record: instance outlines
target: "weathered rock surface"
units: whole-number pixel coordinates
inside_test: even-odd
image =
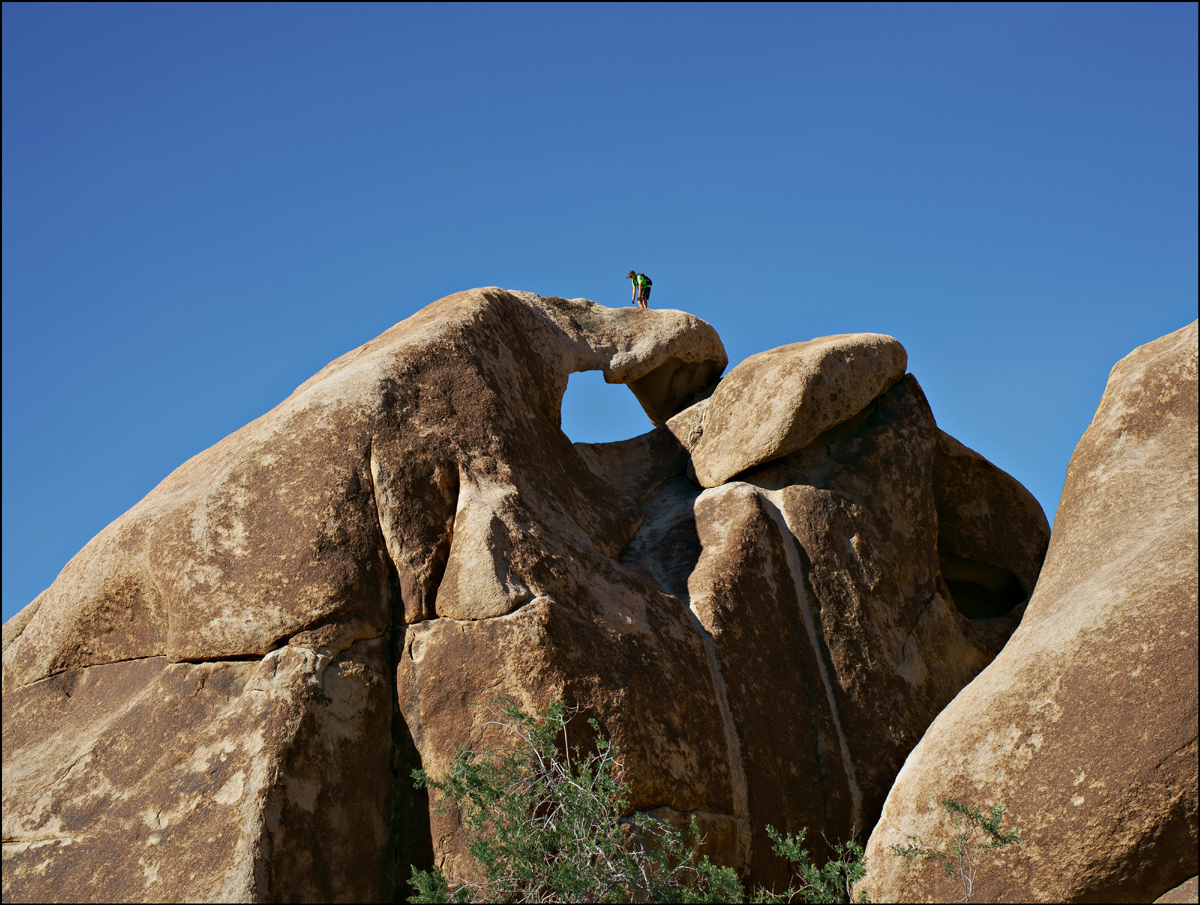
[[[576,578],[576,546],[593,546],[610,556],[620,551],[641,521],[636,505],[591,474],[558,427],[561,398],[570,372],[600,368],[608,381],[644,379],[658,367],[684,361],[720,370],[726,357],[712,327],[683,312],[606,309],[585,300],[548,299],[491,289],[448,296],[323,369],[271,412],[180,467],[139,504],[90,542],[36,602],[22,633],[5,648],[6,689],[74,668],[152,655],[178,660],[264,655],[298,633],[334,623],[348,638],[378,636],[388,624],[387,559],[398,573],[408,623],[433,615],[433,592],[447,575],[440,603],[447,613],[497,615],[534,596],[535,588]],[[451,526],[460,539],[450,555]]]
[[[765,825],[837,839],[872,825],[902,760],[940,709],[989,662],[1016,624],[1046,547],[1045,516],[1018,483],[940,432],[897,341],[872,335],[829,338],[778,350],[712,389],[726,356],[713,329],[683,312],[606,307],[489,288],[446,297],[322,370],[274,410],[188,462],[79,552],[48,590],[4,627],[4,898],[392,899],[415,863],[468,867],[456,814],[437,814],[407,780],[413,765],[441,774],[458,746],[504,743],[478,704],[506,695],[531,709],[559,696],[584,708],[622,749],[634,808],[701,822],[712,855],[759,883],[783,882],[784,865],[770,855]],[[631,387],[658,428],[619,444],[571,444],[558,427],[568,374],[589,368]],[[702,485],[731,466],[739,481]],[[740,465],[724,454],[754,447]]]
[[[864,831],[873,824],[903,759],[939,711],[992,659],[998,647],[992,635],[998,622],[1004,638],[1014,629],[1018,618],[1003,614],[979,625],[958,611],[956,598],[939,578],[938,512],[961,502],[938,498],[934,451],[939,431],[916,379],[908,375],[849,423],[828,432],[808,448],[761,470],[751,479],[774,495],[778,511],[800,548],[813,623],[827,658],[826,696],[835,701],[847,753],[856,827]],[[1031,534],[1022,540],[1032,557],[1045,550],[1048,534]],[[960,504],[976,506],[991,488],[978,488]]]
[[[887,848],[917,834],[928,844],[945,843],[948,833],[935,803],[948,797],[978,808],[997,801],[1007,806],[1006,824],[1020,826],[1025,843],[987,858],[974,883],[979,901],[1151,901],[1197,874],[1197,324],[1138,348],[1114,367],[1094,418],[1072,456],[1046,563],[1019,628],[997,658],[937,717],[896,778],[866,852],[871,869],[862,887],[876,901],[938,901],[949,893],[933,864],[895,859]]]
[[[820,433],[852,417],[906,372],[907,353],[896,339],[878,334],[852,334],[826,337],[785,346],[751,356],[730,371],[711,396],[704,418],[704,433],[691,449],[697,478],[703,487],[716,487],[746,469],[796,451],[812,442]]]
[[[170,663],[160,656],[70,670],[4,695],[4,901],[256,901],[301,900],[356,901],[376,898],[393,883],[384,854],[393,838],[396,785],[392,781],[391,682],[381,639],[357,642],[334,659],[296,647],[285,647],[253,662]]]

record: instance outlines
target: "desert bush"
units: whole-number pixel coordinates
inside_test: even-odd
[[[593,750],[585,754],[570,744],[568,725],[576,714],[559,702],[532,716],[509,701],[490,704],[491,724],[511,735],[514,744],[505,751],[475,751],[460,747],[446,776],[437,781],[421,770],[414,770],[415,784],[440,792],[439,808],[458,807],[468,839],[468,850],[479,866],[476,876],[448,877],[439,869],[412,872],[413,902],[684,902],[743,901],[746,897],[734,871],[697,854],[701,839],[693,818],[689,833],[644,813],[627,815],[629,792],[622,778],[620,750],[603,737],[595,720],[588,721],[597,737]]]
[[[974,891],[974,882],[986,851],[1001,849],[1021,841],[1019,829],[1002,830],[1002,820],[1005,807],[994,803],[987,814],[948,798],[941,805],[949,817],[955,831],[949,844],[943,848],[925,847],[918,836],[910,836],[908,845],[891,845],[892,854],[907,860],[931,859],[943,862],[943,874],[949,879],[960,883],[964,902],[969,902]]]
[[[847,842],[833,845],[836,857],[822,866],[813,863],[807,851],[801,847],[806,834],[805,828],[794,834],[781,834],[768,824],[766,831],[773,844],[774,853],[788,861],[793,869],[793,881],[783,893],[774,893],[768,890],[757,890],[753,901],[766,903],[773,902],[834,903],[871,902],[865,892],[860,893],[858,900],[853,897],[853,886],[865,875],[866,863],[862,847],[852,840]]]

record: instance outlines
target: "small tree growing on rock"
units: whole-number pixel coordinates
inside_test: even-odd
[[[986,851],[1005,848],[1021,841],[1018,827],[1004,832],[1001,827],[1005,808],[999,804],[993,804],[988,815],[948,798],[941,803],[956,831],[949,845],[943,849],[925,847],[918,836],[910,836],[908,845],[891,845],[892,854],[910,861],[917,859],[932,859],[942,861],[945,876],[951,880],[957,879],[961,884],[964,902],[969,902],[974,891],[974,881]]]

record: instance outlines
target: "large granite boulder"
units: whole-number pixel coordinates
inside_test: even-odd
[[[407,832],[413,805],[404,761],[416,758],[396,707],[395,668],[405,626],[439,614],[466,620],[503,615],[553,589],[581,586],[595,560],[618,554],[642,520],[638,505],[593,475],[559,428],[560,404],[570,372],[600,368],[611,382],[650,381],[641,395],[659,408],[698,390],[726,365],[724,350],[713,328],[682,311],[609,310],[593,303],[482,289],[446,297],[326,367],[269,413],[184,464],[74,557],[53,584],[4,628],[4,894],[6,899],[387,899],[408,875],[404,865],[429,847],[428,830]],[[656,397],[651,378],[659,366],[671,371]]]
[[[782,883],[785,865],[770,855],[765,824],[835,840],[873,825],[898,768],[937,712],[992,659],[1016,624],[1047,544],[1044,515],[1018,483],[941,433],[895,339],[871,335],[831,338],[781,350],[771,378],[712,384],[727,362],[712,327],[683,312],[608,308],[590,303],[484,288],[442,299],[319,372],[274,410],[191,460],[87,545],[4,631],[4,894],[6,899],[394,899],[413,864],[470,869],[456,813],[439,813],[408,779],[413,765],[442,774],[458,746],[500,743],[481,703],[505,695],[532,709],[558,696],[584,708],[623,750],[632,807],[702,824],[710,853],[756,883]],[[558,427],[568,374],[589,368],[630,386],[658,428],[625,442],[573,445]],[[718,480],[698,481],[700,457],[746,446],[749,428],[770,422],[753,458]]]
[[[951,797],[974,808],[1002,802],[1007,808],[1006,824],[1020,826],[1023,845],[988,855],[976,876],[974,897],[981,901],[1151,901],[1197,874],[1197,327],[1195,323],[1133,351],[1114,367],[1096,414],[1071,458],[1047,559],[1020,626],[998,657],[943,710],[903,766],[866,848],[870,870],[861,888],[877,901],[940,901],[950,892],[932,862],[907,862],[891,855],[888,847],[919,835],[926,844],[943,844],[949,832],[937,803]],[[1020,577],[1020,556],[1012,554],[1012,571]]]

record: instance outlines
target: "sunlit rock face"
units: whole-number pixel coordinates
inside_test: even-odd
[[[1153,901],[1197,874],[1197,323],[1189,326],[1134,350],[1114,367],[1094,418],[1071,458],[1048,555],[1020,626],[996,659],[944,709],[908,758],[891,791],[865,853],[872,868],[862,887],[874,901],[940,901],[951,893],[934,866],[891,857],[889,847],[917,834],[928,844],[942,844],[950,830],[936,803],[949,797],[981,810],[996,802],[1007,806],[1006,825],[1021,828],[1022,846],[987,855],[976,875],[973,897],[981,901]],[[1009,555],[1010,569],[1024,583],[1020,557]]]
[[[770,856],[764,825],[836,839],[871,829],[902,761],[937,714],[995,655],[1019,621],[1049,539],[1044,514],[1019,483],[939,431],[898,341],[872,334],[814,339],[753,358],[719,382],[727,357],[713,327],[682,311],[626,309],[489,288],[445,297],[322,370],[272,411],[186,463],[96,538],[4,630],[4,898],[391,900],[416,864],[467,865],[456,814],[438,815],[408,781],[413,765],[441,774],[458,746],[499,742],[478,703],[506,695],[531,709],[559,696],[584,708],[622,748],[634,808],[699,819],[711,853],[754,882],[781,882],[784,866]],[[560,429],[560,403],[571,372],[595,369],[632,388],[656,429],[613,444],[572,444]]]

